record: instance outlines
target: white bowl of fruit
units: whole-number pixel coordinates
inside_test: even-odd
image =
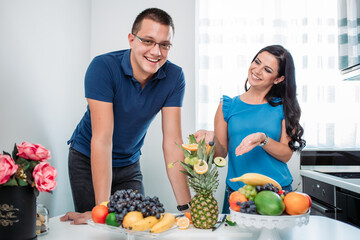
[[[237,191],[235,191],[229,196],[230,212],[230,218],[241,228],[245,227],[251,230],[262,230],[259,239],[280,239],[277,229],[284,229],[289,227],[300,226],[308,224],[311,204],[311,198],[306,194],[297,191],[291,192],[287,192],[282,190],[280,185],[276,181],[261,174],[249,173],[240,177],[230,180],[235,181],[242,181],[246,184]]]

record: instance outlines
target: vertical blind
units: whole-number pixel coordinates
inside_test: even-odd
[[[338,16],[339,30],[339,68],[344,69],[355,65],[360,64],[360,9],[360,0],[339,0]]]
[[[214,116],[222,95],[236,96],[244,92],[244,85],[251,60],[260,49],[270,44],[281,44],[291,52],[295,62],[298,99],[302,110],[301,123],[305,130],[304,137],[307,142],[307,148],[360,148],[360,81],[345,82],[340,80],[340,73],[338,67],[338,11],[337,0],[254,0],[250,1],[232,0],[197,0],[197,63],[196,114],[196,128],[213,130]]]

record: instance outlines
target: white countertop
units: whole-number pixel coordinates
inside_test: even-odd
[[[350,179],[342,178],[326,174],[311,170],[300,170],[300,175],[312,178],[332,185],[351,191],[358,193],[360,193],[360,179]]]
[[[320,240],[338,240],[345,239],[347,240],[358,239],[360,233],[360,229],[339,221],[320,216],[310,216],[309,223],[298,228],[298,226],[281,230],[271,230],[274,231],[278,231],[280,237],[284,240],[309,240],[313,239]],[[147,239],[143,237],[133,236],[129,236],[125,233],[115,232],[92,227],[88,225],[71,225],[70,222],[62,222],[59,220],[60,216],[57,216],[50,219],[48,234],[38,237],[38,240],[77,240],[81,239],[92,240],[100,240]],[[259,230],[250,231],[250,230],[244,227],[234,226],[234,227],[223,225],[216,231],[196,229],[191,225],[187,230],[174,229],[160,236],[158,239],[185,240],[231,240],[240,239],[249,240],[258,239],[260,232]]]

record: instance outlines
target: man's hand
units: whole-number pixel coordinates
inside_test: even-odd
[[[87,224],[87,220],[91,219],[91,211],[87,211],[89,212],[80,213],[76,212],[68,212],[63,216],[60,219],[60,221],[71,221],[70,224],[78,225],[81,224]]]

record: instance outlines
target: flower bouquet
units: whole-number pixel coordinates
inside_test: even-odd
[[[0,154],[0,236],[4,236],[7,239],[36,239],[36,198],[40,192],[46,192],[51,193],[55,188],[57,184],[55,180],[57,173],[56,169],[50,165],[48,161],[51,157],[50,151],[39,144],[32,144],[24,141],[21,145],[15,145],[11,155],[3,150],[3,154]]]

